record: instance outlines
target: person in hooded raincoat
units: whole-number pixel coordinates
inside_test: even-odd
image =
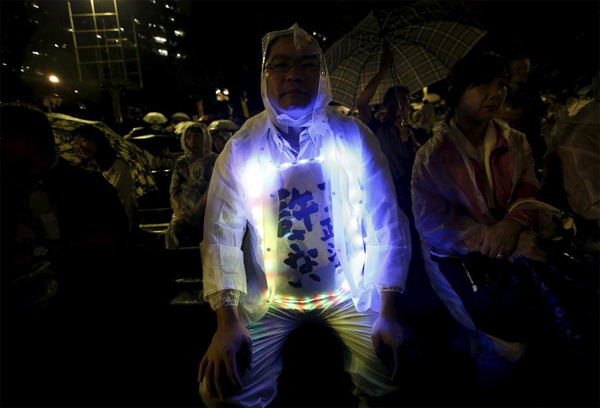
[[[406,337],[396,302],[405,285],[411,254],[411,244],[407,218],[398,207],[393,183],[385,156],[371,131],[359,120],[341,114],[327,106],[331,100],[330,82],[322,51],[316,40],[295,24],[290,29],[268,33],[263,39],[261,90],[265,111],[249,119],[228,142],[216,161],[209,189],[203,241],[201,245],[204,298],[217,313],[217,330],[199,368],[200,393],[206,406],[229,404],[240,406],[265,407],[277,396],[277,381],[282,369],[282,347],[289,335],[305,320],[316,319],[331,327],[350,351],[349,372],[355,386],[354,394],[361,399],[386,395],[398,391],[391,377],[398,374],[399,349]],[[389,361],[394,368],[390,371],[378,357],[385,350],[391,351]]]
[[[167,249],[174,249],[179,247],[199,245],[202,238],[203,223],[208,187],[212,173],[212,169],[217,155],[211,151],[212,145],[212,140],[206,125],[199,122],[186,121],[177,124],[175,132],[181,135],[181,144],[184,154],[177,159],[171,179],[170,188],[170,201],[173,212],[172,219],[165,233],[165,245]]]

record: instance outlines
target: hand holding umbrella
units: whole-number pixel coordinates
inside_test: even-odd
[[[383,77],[389,70],[392,65],[393,59],[393,52],[389,46],[385,44],[381,60],[380,69],[366,86],[357,99],[358,116],[366,125],[371,121],[372,117],[371,109],[369,104],[373,97]]]

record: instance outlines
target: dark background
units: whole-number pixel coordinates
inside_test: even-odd
[[[151,52],[140,51],[144,87],[142,91],[124,90],[121,95],[123,111],[128,106],[139,107],[143,112],[160,111],[168,116],[177,111],[196,114],[196,101],[203,98],[206,109],[216,111],[225,109],[216,102],[214,94],[216,88],[229,88],[233,110],[240,111],[240,97],[247,95],[250,115],[262,110],[259,85],[259,72],[261,56],[261,39],[269,31],[285,29],[296,23],[309,32],[317,31],[324,51],[349,31],[373,9],[409,6],[413,1],[378,2],[368,1],[331,1],[309,2],[288,1],[268,2],[202,1],[129,0],[118,2],[119,12],[125,15],[132,15],[143,21],[164,18],[164,4],[172,3],[178,7],[178,24],[187,33],[178,45],[189,57],[182,60],[161,57]],[[466,5],[489,33],[477,47],[494,49],[507,54],[517,50],[530,56],[532,64],[530,79],[543,91],[565,96],[575,96],[581,87],[588,86],[599,67],[599,41],[600,1],[467,1]],[[109,94],[93,88],[77,96],[86,103],[86,111],[76,110],[76,99],[68,91],[77,85],[76,62],[72,49],[72,35],[58,28],[69,24],[66,0],[46,0],[42,1],[1,1],[2,60],[1,101],[36,99],[38,91],[18,68],[31,62],[30,51],[43,42],[55,37],[66,44],[66,48],[50,58],[55,70],[63,72],[59,92],[64,101],[61,110],[65,113],[112,122]],[[442,82],[431,87],[429,91],[444,94],[446,86]]]

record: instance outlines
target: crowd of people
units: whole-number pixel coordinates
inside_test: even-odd
[[[349,351],[347,367],[360,403],[400,392],[401,352],[410,331],[401,307],[409,273],[426,273],[432,288],[455,321],[452,343],[476,362],[475,394],[486,398],[519,389],[515,384],[530,375],[549,377],[566,374],[539,369],[559,360],[575,370],[578,365],[598,365],[597,303],[600,217],[600,171],[598,75],[590,94],[571,99],[562,107],[545,103],[528,81],[530,62],[526,55],[503,56],[491,51],[467,55],[452,67],[445,104],[424,102],[418,110],[412,107],[410,91],[400,84],[388,90],[380,107],[369,104],[394,55],[389,49],[383,56],[380,70],[357,100],[357,114],[343,115],[331,107],[332,92],[322,50],[313,37],[297,26],[267,34],[263,40],[261,94],[265,110],[240,126],[226,119],[205,123],[179,111],[168,118],[152,111],[122,139],[140,143],[150,169],[170,171],[169,197],[173,215],[164,234],[164,248],[201,247],[204,299],[217,314],[217,329],[198,370],[201,397],[206,405],[268,406],[275,400],[282,366],[281,351],[290,334],[305,321],[318,321],[332,329]],[[97,257],[106,249],[127,242],[140,226],[138,198],[132,173],[100,128],[86,124],[72,131],[73,144],[86,170],[72,164],[56,153],[53,133],[45,113],[25,104],[2,104],[2,288],[20,308],[50,301],[63,275],[72,275],[79,265],[68,258],[82,252]],[[40,262],[47,260],[59,273],[42,274]]]

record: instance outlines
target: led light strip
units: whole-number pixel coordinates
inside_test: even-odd
[[[324,162],[324,160],[323,156],[317,156],[317,157],[309,159],[303,159],[292,162],[283,163],[275,168],[279,169],[277,170],[282,170],[301,165],[314,162],[320,162],[320,163]]]
[[[279,295],[275,295],[273,299],[274,303],[283,308],[289,309],[310,310],[320,307],[327,307],[339,303],[349,291],[348,286],[345,281],[340,289],[334,292],[327,293],[307,298],[283,297]]]

